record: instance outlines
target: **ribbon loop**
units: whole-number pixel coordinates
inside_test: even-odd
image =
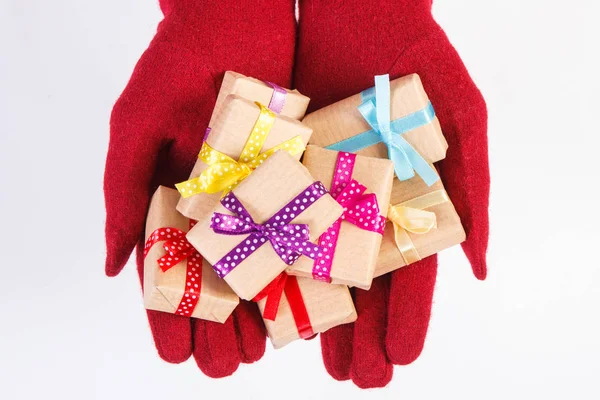
[[[358,202],[362,195],[366,190],[367,188],[356,180],[352,178],[351,182],[346,183],[341,192],[334,197],[339,204],[343,206],[353,205]]]
[[[379,233],[383,233],[385,219],[379,215],[380,211],[376,195],[372,193],[368,194],[364,194],[367,188],[356,180],[352,179],[334,198],[338,203],[344,207],[344,212],[341,219],[351,223],[362,229],[370,230]]]
[[[436,215],[432,212],[414,208],[402,206],[390,206],[388,213],[388,219],[409,232],[417,234],[425,234],[431,231],[432,229],[437,227]]]
[[[305,148],[301,136],[296,136],[260,154],[260,152],[275,121],[275,113],[256,101],[256,105],[260,108],[260,114],[243,149],[238,161],[213,148],[204,141],[198,157],[202,161],[209,166],[198,177],[182,182],[175,185],[181,194],[185,198],[204,192],[209,194],[222,192],[227,193],[232,190],[265,160],[279,150],[284,150],[293,155],[301,154]]]
[[[344,214],[343,219],[362,229],[382,234],[385,224],[385,218],[378,214],[380,212],[377,200],[376,195],[371,193],[363,196],[360,200],[354,203]]]

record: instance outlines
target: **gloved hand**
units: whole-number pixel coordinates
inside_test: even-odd
[[[311,110],[318,109],[357,93],[374,85],[374,75],[389,73],[391,79],[418,72],[434,107],[449,145],[446,159],[439,163],[441,177],[467,232],[467,240],[462,247],[471,264],[474,275],[482,281],[486,276],[486,253],[488,238],[488,216],[489,176],[487,146],[487,114],[484,99],[470,77],[460,58],[446,36],[431,15],[431,0],[300,0],[299,40],[294,79],[297,88],[311,98]],[[362,388],[384,386],[392,379],[392,364],[404,365],[412,362],[420,355],[427,331],[437,270],[437,257],[433,256],[375,280],[370,291],[355,290],[355,299],[359,319],[354,324],[340,326],[321,335],[323,358],[327,371],[337,380],[351,379]]]
[[[141,280],[143,275],[143,241],[145,219],[150,197],[158,185],[173,187],[174,183],[187,179],[198,154],[224,72],[231,70],[289,87],[291,83],[296,29],[293,0],[255,0],[251,2],[228,0],[213,2],[194,0],[161,0],[161,6],[165,17],[149,47],[139,61],[127,86],[114,107],[110,124],[110,141],[106,164],[104,187],[107,214],[106,227],[107,258],[106,275],[113,276],[119,274],[137,243],[137,264]],[[265,334],[263,324],[255,304],[242,302],[225,324],[197,320],[155,311],[147,311],[151,329],[159,355],[168,362],[181,363],[193,354],[200,369],[208,376],[220,377],[232,374],[241,362],[250,363],[262,358],[265,347]]]

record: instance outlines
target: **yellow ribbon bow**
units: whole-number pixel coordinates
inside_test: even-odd
[[[255,169],[278,150],[284,150],[293,155],[301,154],[305,148],[301,136],[296,136],[260,154],[265,141],[275,121],[275,114],[269,109],[256,101],[260,109],[260,114],[244,147],[238,161],[212,148],[205,141],[197,157],[209,166],[203,171],[199,177],[175,184],[184,199],[199,193],[217,193],[223,191],[225,195],[244,179]]]
[[[394,224],[395,239],[396,245],[407,265],[422,260],[410,237],[408,232],[416,234],[425,234],[437,227],[437,221],[435,213],[426,210],[424,209],[450,201],[445,190],[437,190],[388,208],[387,218]]]

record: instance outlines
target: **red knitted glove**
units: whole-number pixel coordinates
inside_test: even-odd
[[[294,52],[296,26],[293,0],[255,0],[251,2],[228,0],[213,2],[194,0],[162,0],[161,5],[165,17],[149,47],[140,59],[126,88],[112,111],[110,142],[106,165],[104,187],[107,214],[106,227],[107,256],[106,274],[113,277],[120,272],[137,243],[137,262],[140,280],[143,274],[142,244],[145,219],[150,197],[158,185],[173,187],[174,183],[187,179],[198,154],[224,72],[230,70],[274,82],[285,87],[290,87]],[[220,377],[232,374],[241,362],[250,363],[262,358],[265,347],[265,331],[256,305],[243,301],[225,325],[153,311],[147,312],[158,353],[166,361],[176,363],[184,362],[193,354],[200,369],[208,376]]]
[[[463,223],[468,236],[463,248],[478,280],[486,277],[485,256],[488,238],[488,215],[489,179],[487,145],[487,116],[485,102],[452,45],[431,15],[431,0],[300,0],[300,37],[295,69],[295,83],[299,90],[311,98],[311,109],[317,109],[373,86],[374,75],[388,73],[394,78],[412,73],[418,73],[434,106],[449,146],[447,158],[439,163],[442,179]],[[329,373],[338,380],[352,379],[359,387],[377,387],[386,385],[392,378],[392,363],[404,365],[414,361],[421,353],[429,322],[433,292],[437,270],[437,258],[433,256],[375,280],[370,291],[355,290],[356,305],[359,317],[355,324],[336,327],[321,336],[324,362]]]

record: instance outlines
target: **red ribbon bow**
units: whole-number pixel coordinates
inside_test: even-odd
[[[201,256],[185,237],[186,233],[176,228],[165,227],[156,229],[150,236],[146,242],[144,248],[144,259],[152,247],[160,241],[164,241],[162,246],[167,253],[156,261],[163,273],[167,271],[182,261],[187,259],[185,289],[181,300],[174,314],[190,317],[199,301],[202,281],[202,260]],[[194,226],[195,221],[190,220],[190,229]]]
[[[255,297],[253,301],[257,302],[266,297],[266,301],[262,318],[275,321],[282,296],[285,293],[288,302],[299,334],[300,338],[305,339],[314,335],[314,333],[298,282],[296,277],[282,273],[276,278]]]

